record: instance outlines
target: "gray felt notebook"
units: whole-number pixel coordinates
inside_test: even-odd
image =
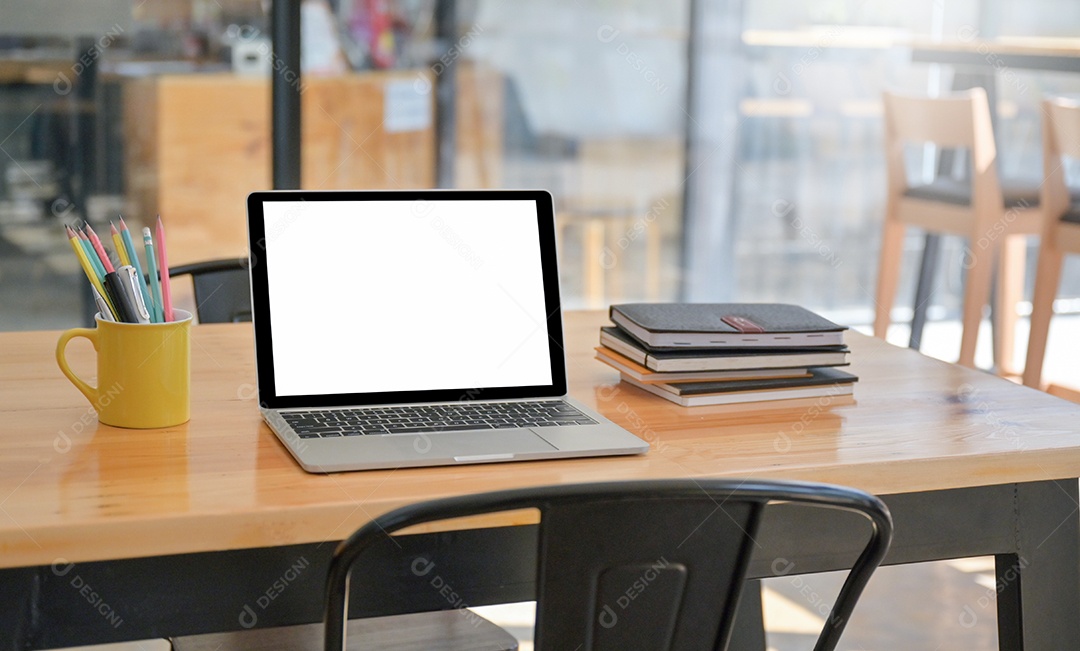
[[[842,345],[845,327],[834,323],[802,307],[787,304],[711,303],[637,303],[611,306],[611,320],[647,346],[662,348],[681,348],[690,347],[713,348],[796,347]]]

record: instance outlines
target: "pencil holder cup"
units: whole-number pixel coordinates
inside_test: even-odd
[[[149,324],[124,323],[104,320],[98,315],[95,329],[77,328],[64,331],[57,344],[56,358],[62,372],[84,395],[96,411],[100,423],[125,428],[158,428],[179,425],[190,419],[190,333],[192,314],[183,310],[173,309],[175,321]],[[97,386],[92,386],[74,374],[68,364],[65,353],[68,342],[75,337],[83,337],[91,341],[97,353]]]

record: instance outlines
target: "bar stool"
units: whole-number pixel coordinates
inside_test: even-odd
[[[958,363],[974,368],[975,349],[984,306],[988,303],[994,263],[998,262],[998,299],[1001,309],[997,310],[995,360],[1010,360],[1016,317],[1015,307],[1021,297],[1025,237],[1042,231],[1037,189],[1009,188],[1005,193],[997,176],[995,144],[985,89],[977,88],[939,98],[929,98],[883,93],[888,188],[885,221],[877,282],[874,334],[884,339],[890,322],[899,276],[905,230],[912,225],[928,232],[959,235],[969,238],[964,261],[967,274],[962,313],[963,332]],[[911,185],[906,177],[904,144],[926,144],[969,150],[972,170],[970,183],[939,177],[927,184]]]
[[[1043,146],[1045,179],[1042,188],[1042,203],[1045,207],[1044,224],[1039,253],[1032,309],[1030,333],[1023,379],[1025,386],[1039,388],[1054,300],[1059,286],[1064,253],[1080,253],[1080,195],[1071,194],[1066,184],[1062,163],[1062,156],[1080,158],[1080,103],[1059,99],[1043,101]]]

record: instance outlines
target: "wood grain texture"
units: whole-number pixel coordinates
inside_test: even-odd
[[[785,478],[834,482],[884,494],[1075,477],[1080,473],[1080,406],[990,375],[937,361],[856,333],[849,333],[853,372],[860,377],[853,400],[814,399],[778,404],[683,408],[618,382],[618,373],[591,357],[606,316],[601,311],[566,315],[571,394],[653,444],[647,455],[316,475],[303,472],[260,419],[257,410],[250,324],[202,325],[192,330],[192,418],[182,426],[160,430],[126,430],[100,425],[80,393],[61,375],[52,356],[58,332],[0,333],[0,543],[0,566],[9,567],[243,548],[341,539],[377,514],[420,500],[496,489],[594,481],[694,477]],[[71,345],[68,356],[76,372],[92,375],[93,359],[88,343]]]
[[[496,69],[473,62],[461,61],[457,71],[455,164],[454,169],[455,186],[459,188],[502,188],[504,107],[505,97],[505,76]]]

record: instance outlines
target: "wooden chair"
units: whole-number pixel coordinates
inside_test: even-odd
[[[626,651],[666,649],[713,651],[726,649],[736,623],[735,616],[764,511],[773,500],[801,508],[837,509],[862,515],[869,520],[867,540],[846,579],[819,636],[816,651],[834,650],[862,591],[889,548],[893,525],[887,507],[879,499],[855,489],[803,482],[703,479],[566,485],[503,491],[442,499],[404,507],[380,516],[357,531],[336,549],[328,571],[324,650],[352,649],[354,623],[346,623],[351,598],[373,601],[370,585],[364,585],[363,561],[389,563],[397,578],[394,589],[409,591],[430,581],[429,573],[436,561],[409,553],[395,554],[390,535],[411,527],[443,520],[533,508],[541,513],[537,536],[535,648],[539,651],[558,651],[587,648],[596,651]],[[222,651],[236,647],[206,645],[194,648]]]
[[[963,327],[959,363],[974,368],[975,349],[984,306],[988,303],[994,264],[999,261],[995,359],[1006,366],[1011,358],[1016,318],[1016,305],[1022,297],[1025,236],[1041,232],[1041,216],[1036,188],[1001,188],[996,167],[996,150],[986,92],[979,88],[940,98],[916,97],[884,93],[884,118],[888,185],[885,221],[877,284],[874,335],[885,338],[899,278],[905,229],[912,225],[930,232],[965,236],[969,239],[963,262],[967,272],[962,311]],[[925,185],[912,185],[906,176],[904,145],[932,143],[945,148],[962,148],[969,151],[972,171],[970,183],[939,177]]]
[[[1054,300],[1059,286],[1064,253],[1080,253],[1080,196],[1071,194],[1065,183],[1062,156],[1080,158],[1080,103],[1059,99],[1043,101],[1043,134],[1044,180],[1041,197],[1044,208],[1044,222],[1037,266],[1028,349],[1022,382],[1027,386],[1039,388]]]

